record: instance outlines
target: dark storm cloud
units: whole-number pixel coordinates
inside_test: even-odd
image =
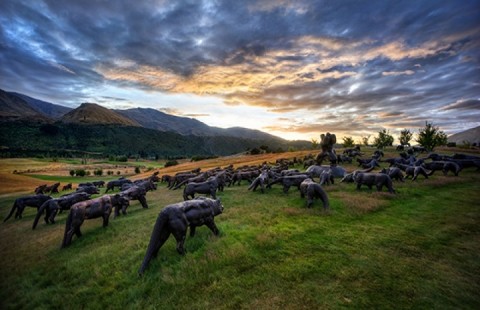
[[[480,100],[474,99],[471,100],[459,101],[445,107],[441,109],[443,110],[475,110],[480,112]]]
[[[454,126],[453,116],[468,119],[472,126],[479,122],[463,111],[479,110],[480,1],[311,1],[268,0],[248,1],[168,1],[164,0],[138,1],[47,1],[7,0],[0,2],[0,87],[59,103],[73,106],[89,98],[110,99],[97,93],[104,86],[126,87],[175,93],[189,93],[214,95],[224,98],[226,104],[258,106],[280,114],[303,110],[320,112],[337,108],[341,113],[376,114],[376,119],[357,121],[352,128],[362,131],[378,128],[380,123],[393,127],[417,126],[422,122],[411,117],[423,117]],[[330,126],[342,126],[340,121]],[[349,116],[354,120],[359,120],[358,116]]]

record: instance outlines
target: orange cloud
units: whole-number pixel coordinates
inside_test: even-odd
[[[192,74],[185,76],[154,66],[140,66],[129,60],[118,60],[115,67],[98,66],[95,70],[109,80],[124,81],[143,85],[163,91],[175,93],[188,93],[219,96],[224,98],[226,104],[233,105],[244,104],[265,107],[271,111],[284,112],[302,108],[302,98],[291,98],[287,90],[297,87],[306,87],[310,84],[326,80],[357,76],[361,77],[359,73],[352,70],[361,64],[379,57],[383,57],[395,61],[407,58],[422,58],[438,53],[449,46],[449,42],[426,42],[420,46],[409,47],[400,40],[381,45],[371,40],[350,41],[324,37],[304,36],[286,41],[288,48],[266,49],[258,53],[241,50],[234,51],[223,63],[198,66]],[[384,71],[382,76],[410,75],[416,73],[410,69],[403,71]],[[335,68],[343,66],[353,69],[345,71]]]

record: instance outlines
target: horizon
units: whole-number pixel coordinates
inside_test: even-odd
[[[82,2],[18,1],[7,0],[0,3],[0,18],[3,28],[0,32],[1,88],[55,104],[75,108],[84,102],[92,102],[110,109],[152,108],[168,114],[196,119],[210,126],[225,128],[240,127],[260,130],[288,140],[318,140],[321,133],[334,132],[340,142],[343,136],[351,136],[355,141],[364,136],[374,137],[385,128],[398,140],[399,130],[408,129],[415,134],[428,121],[449,135],[480,126],[480,1],[420,1],[401,3],[392,1],[346,2],[318,1],[247,1],[238,3],[206,1],[190,3],[182,1],[139,1],[134,5],[126,1],[107,2],[87,1]]]
[[[197,119],[193,117],[184,116],[180,116],[168,113],[168,111],[163,111],[162,109],[158,109],[147,107],[130,107],[125,109],[117,109],[119,110],[138,109],[136,108],[145,109],[151,109],[170,115],[180,117],[186,117],[192,119]],[[54,104],[64,107],[75,109],[79,107],[84,104],[93,104],[101,106],[105,108],[110,109],[110,108],[94,102],[83,102],[74,107],[69,107],[57,104]],[[320,132],[318,137],[312,137],[309,139],[284,139],[291,141],[301,141],[299,140],[308,141],[314,141],[311,139],[315,139],[319,143],[321,139],[320,137],[321,133]],[[416,142],[418,135],[418,131],[424,127],[413,130],[409,130],[414,134],[411,141]],[[362,137],[357,137],[347,136],[348,137],[353,137],[355,144],[363,145]],[[479,126],[455,132],[448,134],[448,137],[460,133],[464,132],[466,130],[470,130],[479,127]],[[342,138],[346,136],[339,136],[334,132],[331,133],[336,134],[337,138],[337,144],[342,144]],[[395,143],[395,141],[398,141],[399,135],[396,135],[389,132],[394,138],[393,146],[400,143]],[[374,138],[378,135],[378,131],[377,133],[371,135],[368,141],[372,143]],[[231,127],[220,127],[225,129],[228,128],[232,128],[236,127],[241,128],[245,128],[247,127],[236,126]],[[28,97],[39,100],[38,98],[34,98],[27,95]],[[9,92],[16,93],[11,91],[3,90]],[[271,134],[269,132],[263,131],[263,132]],[[410,144],[415,145],[414,142]],[[52,104],[54,103],[48,102],[46,102]],[[209,126],[209,124],[203,123]],[[26,95],[25,93],[21,95]],[[210,127],[215,127],[214,125]],[[246,129],[251,129],[250,127]],[[278,136],[276,137],[283,138]]]

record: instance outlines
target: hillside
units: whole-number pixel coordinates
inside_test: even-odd
[[[448,137],[448,142],[454,142],[458,144],[462,144],[466,141],[472,144],[475,143],[480,146],[480,126],[455,134],[454,134]]]
[[[113,110],[116,112],[137,122],[144,127],[164,131],[172,131],[184,135],[207,136],[225,136],[259,140],[282,139],[278,137],[261,131],[241,127],[221,128],[209,126],[204,123],[192,118],[182,117],[172,115],[164,113],[155,109],[147,108],[134,108],[136,109],[118,110]]]
[[[167,114],[155,109],[147,108],[133,108],[135,109],[119,110],[113,110],[115,112],[135,121],[145,128],[153,129],[161,131],[169,131],[184,135],[189,135],[210,136],[212,133],[209,126],[195,119],[184,117],[180,117]]]
[[[16,96],[22,99],[30,105],[33,109],[47,117],[54,118],[52,119],[57,119],[61,117],[73,109],[60,105],[54,104],[37,99],[28,96],[23,94],[13,92],[9,92],[9,94]]]
[[[252,139],[274,139],[283,140],[282,138],[263,132],[259,130],[250,129],[242,127],[232,127],[224,129],[223,128],[219,128],[213,127],[218,130],[216,131],[220,134],[221,134],[234,137],[240,137]]]
[[[183,117],[167,114],[155,109],[149,108],[137,108],[122,110],[108,109],[93,103],[85,103],[74,109],[47,102],[19,93],[2,91],[0,110],[0,117],[14,119],[29,117],[34,117],[49,122],[56,120],[66,123],[97,124],[116,124],[126,126],[139,126],[164,132],[173,132],[182,135],[205,136],[220,136],[235,137],[244,139],[267,140],[276,140],[276,143],[285,143],[286,141],[276,136],[261,131],[241,127],[221,128],[210,126],[193,118]],[[299,141],[300,145],[308,141]],[[11,102],[19,102],[21,103],[17,104]]]
[[[0,110],[0,118],[4,121],[24,119],[34,120],[45,123],[52,123],[57,119],[57,124],[61,123],[70,124],[107,125],[140,127],[157,131],[148,135],[156,138],[160,134],[158,132],[179,134],[190,138],[181,139],[191,144],[190,140],[200,139],[205,144],[193,154],[224,155],[244,151],[249,148],[267,146],[272,150],[285,150],[291,147],[298,149],[309,148],[310,141],[288,141],[276,136],[257,130],[239,127],[221,128],[210,126],[193,118],[181,117],[164,113],[155,109],[147,108],[138,108],[123,110],[112,110],[93,103],[84,103],[75,109],[65,107],[40,100],[18,93],[2,91]],[[189,146],[181,146],[177,143],[175,147],[166,146],[166,149],[177,149],[176,154],[183,154],[182,149],[189,149]],[[26,136],[27,140],[19,142],[28,145],[34,145],[39,143],[28,139],[37,139],[36,135]],[[32,131],[23,125],[15,124],[9,125],[20,129],[21,134]],[[92,147],[103,149],[108,152],[112,151],[106,142],[103,148],[97,147],[94,142]],[[52,144],[43,137],[39,139],[46,145]],[[147,148],[154,153],[158,153],[154,145]],[[130,136],[130,129],[126,129],[125,138]],[[54,128],[43,127],[48,132]],[[87,151],[82,146],[79,151]],[[121,149],[128,149],[122,144]],[[149,140],[149,138],[142,137],[143,140]],[[40,130],[35,127],[34,132]],[[144,148],[135,149],[135,152]],[[94,128],[98,132],[98,127]]]
[[[0,119],[4,120],[25,119],[29,119],[46,120],[48,119],[32,108],[26,101],[19,97],[11,94],[0,89]]]
[[[72,123],[95,124],[112,124],[128,126],[142,126],[135,121],[121,115],[112,110],[108,109],[96,104],[92,103],[82,103],[79,107],[69,112],[62,117],[61,117],[60,121],[66,123]]]
[[[190,135],[182,135],[171,132],[166,132],[135,126],[120,126],[113,124],[89,124],[57,122],[53,124],[45,124],[26,121],[18,121],[16,122],[0,122],[0,132],[1,150],[3,157],[16,156],[35,156],[41,154],[56,154],[60,156],[66,156],[71,150],[86,152],[95,152],[105,156],[118,154],[137,155],[144,157],[190,157],[196,155],[229,155],[244,152],[248,149],[266,145],[272,150],[295,148],[296,149],[304,149],[310,147],[310,143],[305,141],[267,140],[258,140],[221,136],[202,137]],[[15,131],[15,135],[10,134]]]

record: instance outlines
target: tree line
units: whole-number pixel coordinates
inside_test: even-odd
[[[448,142],[447,135],[432,123],[426,121],[424,127],[419,129],[416,141],[419,145],[424,147],[428,151],[433,151],[434,148],[438,146],[447,145]],[[394,138],[388,130],[384,129],[379,131],[376,137],[374,137],[372,145],[380,149],[393,145]],[[412,141],[414,134],[410,129],[404,129],[400,132],[399,141],[401,146],[410,146],[410,142]],[[351,147],[355,145],[353,138],[348,136],[343,136],[343,147]],[[361,144],[368,146],[369,145],[370,136],[361,137]]]

